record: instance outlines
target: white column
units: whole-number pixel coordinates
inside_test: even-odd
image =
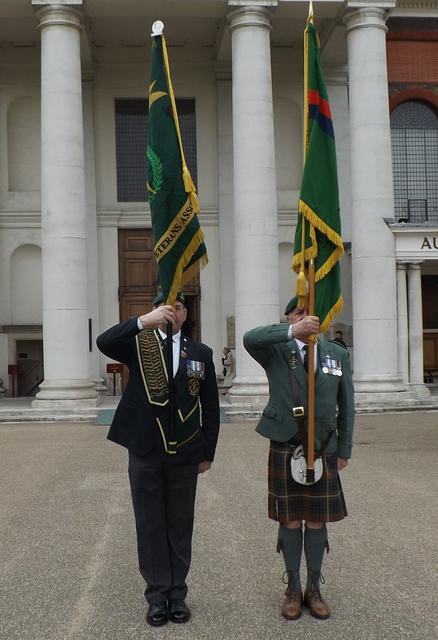
[[[227,336],[227,317],[234,316],[235,293],[234,260],[235,253],[234,246],[233,194],[233,151],[232,128],[232,97],[231,68],[216,69],[217,104],[218,114],[218,194],[219,214],[220,270],[221,310],[221,319],[220,323],[222,347],[235,345],[228,345]]]
[[[345,16],[348,47],[351,165],[352,213],[352,274],[354,353],[354,375],[356,392],[386,393],[405,389],[398,374],[395,238],[383,219],[393,217],[393,193],[385,35],[387,30],[385,23],[387,15],[383,9],[371,7],[355,10]]]
[[[100,334],[99,311],[99,297],[96,293],[99,291],[98,272],[97,216],[95,165],[94,124],[93,95],[93,85],[94,75],[91,69],[82,72],[84,147],[84,158],[86,205],[87,251],[88,274],[87,283],[87,296],[89,316],[91,320],[91,353],[89,350],[90,374],[96,385],[96,390],[104,393],[107,389],[99,370],[100,361],[99,352],[96,345],[96,337]]]
[[[81,16],[79,11],[65,4],[44,5],[38,12],[41,35],[41,89],[42,147],[41,170],[43,281],[43,327],[45,379],[33,405],[38,408],[87,407],[97,405],[97,394],[90,375],[88,344],[86,208],[85,189],[80,46]]]
[[[399,373],[405,385],[409,383],[409,363],[408,340],[408,327],[407,304],[406,269],[406,263],[397,262],[397,324],[398,346],[398,351]]]
[[[278,262],[278,235],[272,89],[270,46],[270,12],[259,3],[255,6],[245,6],[230,14],[229,18],[232,42],[233,131],[235,260],[236,376],[229,398],[235,403],[245,398],[255,407],[268,393],[267,381],[263,370],[245,351],[242,342],[242,336],[249,328],[279,322]]]
[[[421,272],[421,263],[410,263],[408,266],[408,303],[409,325],[409,365],[410,387],[414,390],[417,397],[430,397],[430,392],[424,383],[423,360],[423,328],[422,305]]]

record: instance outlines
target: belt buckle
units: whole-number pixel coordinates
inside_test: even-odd
[[[297,407],[293,407],[293,413],[294,417],[300,417],[304,416],[304,408],[303,406],[299,406]]]

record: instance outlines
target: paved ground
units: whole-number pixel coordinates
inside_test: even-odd
[[[284,622],[279,613],[282,597],[282,559],[275,554],[276,525],[266,518],[266,441],[253,433],[253,424],[224,424],[214,468],[200,479],[189,600],[194,618],[182,627],[170,624],[155,631],[146,625],[142,581],[137,572],[134,528],[126,475],[126,455],[124,450],[105,441],[106,427],[83,424],[0,424],[0,637],[5,640],[169,640],[271,639],[330,640],[434,639],[438,637],[437,589],[438,471],[438,412],[359,416],[353,462],[342,475],[350,516],[343,522],[330,526],[331,551],[325,562],[325,594],[334,611],[330,621],[315,621],[306,613],[298,622]]]

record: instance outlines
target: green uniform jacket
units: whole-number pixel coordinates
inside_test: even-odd
[[[301,395],[301,403],[305,408],[305,413],[307,417],[307,375],[302,363],[298,347],[294,339],[288,340],[288,324],[278,324],[253,329],[244,335],[244,346],[253,358],[265,369],[269,381],[270,398],[256,429],[258,433],[273,441],[286,442],[298,434],[298,426],[293,414],[294,405],[289,371],[296,377]],[[351,458],[354,417],[354,394],[351,370],[347,351],[339,345],[325,340],[318,340],[318,353],[317,360],[318,372],[315,382],[315,450],[319,449],[330,430],[336,429],[325,452],[344,458]],[[324,373],[321,364],[327,355],[339,362],[342,372],[341,376]],[[292,351],[296,351],[295,368],[291,366]]]

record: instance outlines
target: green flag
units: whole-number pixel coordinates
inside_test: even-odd
[[[195,188],[185,161],[180,132],[176,107],[170,75],[166,44],[163,34],[153,38],[151,65],[151,78],[149,90],[148,144],[147,149],[148,171],[148,181],[147,185],[153,230],[154,252],[158,266],[160,282],[165,302],[171,303],[175,301],[177,292],[182,290],[184,282],[208,262],[203,233],[198,222],[199,203]]]
[[[342,309],[343,301],[341,293],[339,260],[344,252],[341,234],[336,155],[334,132],[329,102],[321,65],[318,35],[310,17],[304,34],[305,44],[304,78],[305,86],[305,121],[304,125],[305,159],[298,209],[298,219],[295,236],[292,266],[296,271],[300,271],[298,278],[297,293],[302,298],[305,294],[302,285],[305,274],[305,262],[314,257],[315,263],[315,314],[319,317],[322,331],[326,331],[334,317]]]

